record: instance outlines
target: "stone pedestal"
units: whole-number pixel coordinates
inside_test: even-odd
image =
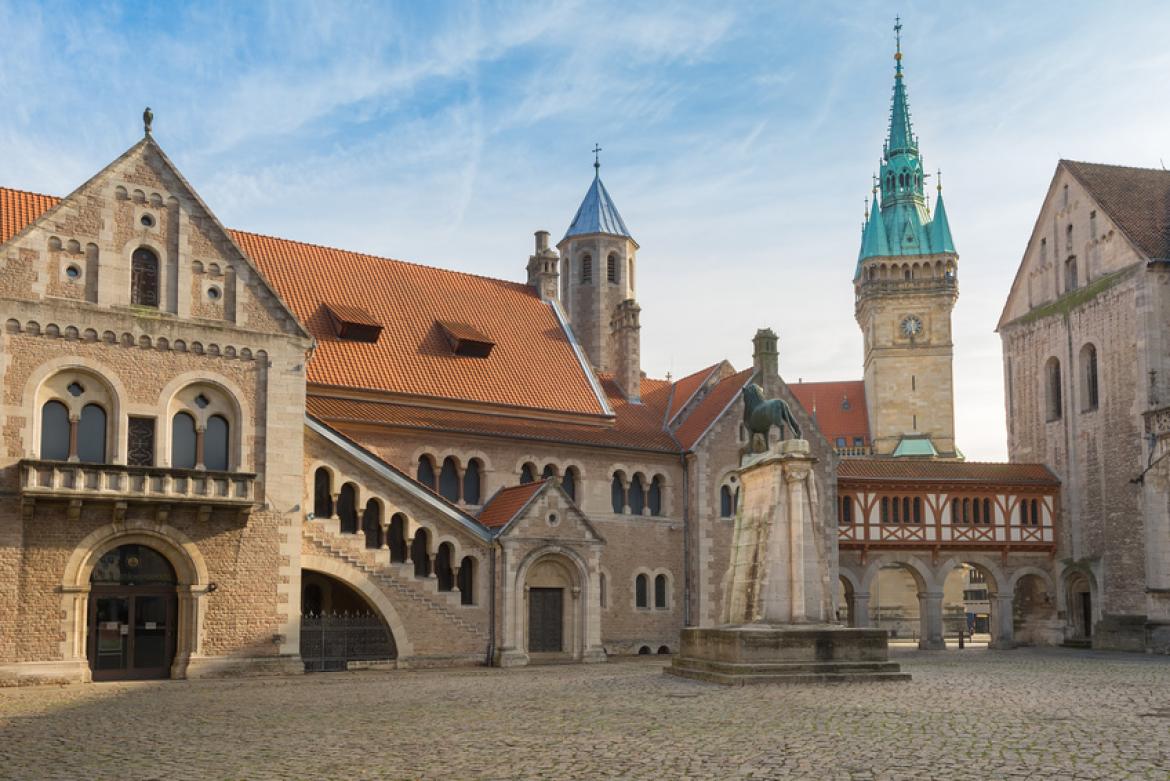
[[[909,680],[888,657],[887,634],[881,629],[849,628],[832,623],[832,586],[826,551],[832,549],[828,535],[837,533],[834,525],[821,518],[817,488],[807,441],[790,440],[777,443],[765,452],[744,456],[739,474],[740,506],[736,517],[729,569],[724,579],[723,626],[684,628],[679,652],[666,672],[671,675],[730,685],[776,682],[798,683],[861,680]]]

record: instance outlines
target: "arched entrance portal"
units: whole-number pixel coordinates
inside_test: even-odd
[[[302,574],[300,653],[307,672],[345,671],[355,665],[394,661],[398,654],[393,634],[376,608],[360,593],[342,581],[320,572],[305,570]]]
[[[580,592],[575,575],[575,567],[568,561],[557,555],[548,555],[535,562],[528,571],[524,587],[527,600],[527,619],[526,648],[531,657],[537,660],[541,655],[576,654],[579,642],[579,622],[576,615]]]
[[[1067,624],[1068,640],[1087,642],[1091,641],[1094,620],[1093,603],[1093,589],[1091,577],[1084,572],[1075,572],[1066,580]]]
[[[177,635],[177,580],[174,568],[161,553],[145,545],[126,544],[108,551],[96,562],[90,577],[91,590],[88,613],[87,655],[94,680],[169,678],[175,655]]]

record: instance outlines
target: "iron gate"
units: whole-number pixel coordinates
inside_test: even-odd
[[[396,659],[397,654],[392,634],[379,616],[371,613],[325,613],[301,615],[300,653],[307,672],[345,671],[351,661],[384,661]]]

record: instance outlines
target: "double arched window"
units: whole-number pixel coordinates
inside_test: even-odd
[[[236,415],[234,407],[226,394],[217,388],[201,385],[184,387],[171,402],[170,436],[171,440],[170,464],[171,468],[202,469],[213,471],[227,471],[235,468],[234,446],[232,426]]]
[[[664,573],[659,573],[653,576],[646,573],[638,573],[635,578],[635,608],[648,609],[652,607],[656,609],[668,609],[670,605],[670,577]],[[653,589],[651,593],[651,582]]]
[[[90,463],[106,463],[111,459],[110,430],[114,410],[114,395],[97,377],[79,372],[70,371],[50,378],[39,391],[39,451],[41,459]]]

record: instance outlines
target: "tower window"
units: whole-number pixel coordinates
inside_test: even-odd
[[[591,284],[592,280],[592,260],[591,255],[586,254],[581,261],[581,280],[582,284]]]
[[[618,272],[617,259],[615,255],[611,253],[607,258],[607,281],[611,283],[616,283],[618,280]]]

